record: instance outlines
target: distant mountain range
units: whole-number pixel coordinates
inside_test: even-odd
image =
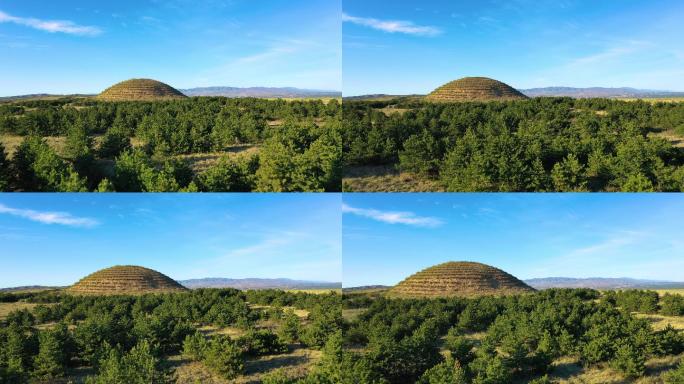
[[[246,88],[230,87],[220,87],[203,87],[187,89],[180,89],[181,92],[188,96],[220,96],[237,98],[242,97],[273,98],[309,98],[332,97],[341,97],[343,93],[336,91],[303,89],[291,87],[278,88],[266,87],[250,87]]]
[[[276,88],[272,87],[251,87],[245,88],[216,86],[214,87],[201,87],[186,89],[180,89],[179,91],[188,96],[222,96],[232,98],[250,97],[261,98],[338,98],[342,96],[342,92],[337,91],[325,90],[302,89],[291,87]],[[67,95],[40,93],[42,94],[31,94],[14,96],[0,97],[0,101],[6,101],[30,99],[38,99],[68,97],[89,97],[96,96],[96,94],[71,94]]]
[[[528,97],[561,97],[584,98],[673,98],[684,97],[684,92],[680,92],[660,90],[648,90],[625,87],[619,88],[590,87],[586,88],[562,87],[547,87],[543,88],[517,89]],[[345,100],[355,101],[368,100],[381,101],[390,100],[396,98],[413,98],[420,99],[425,95],[401,95],[379,94],[364,95],[344,97]]]
[[[65,287],[47,286],[33,285],[31,286],[24,286],[5,288],[0,288],[0,293],[26,292],[29,291],[38,291],[63,288]]]
[[[177,282],[190,289],[203,288],[234,288],[243,290],[254,289],[341,289],[341,283],[333,282],[310,281],[300,280],[296,280],[281,278],[271,279],[249,278],[241,279],[219,278],[204,278],[198,279],[182,280]]]
[[[369,285],[365,286],[359,286],[353,287],[343,288],[343,292],[348,293],[373,290],[381,290],[390,289],[391,287],[392,286],[380,285]]]
[[[665,289],[684,288],[684,282],[678,282],[651,280],[624,278],[577,278],[555,277],[537,278],[524,280],[524,282],[536,289],[561,288],[580,288],[603,289]]]
[[[678,92],[658,90],[648,90],[631,88],[627,87],[617,88],[592,87],[586,88],[561,87],[547,87],[543,88],[520,89],[519,91],[529,97],[562,97],[585,98],[663,98],[684,97],[684,92]]]

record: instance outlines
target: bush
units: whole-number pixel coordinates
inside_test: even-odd
[[[676,294],[672,294],[666,293],[660,300],[661,314],[668,316],[684,316],[684,296]]]
[[[443,384],[447,383],[452,384],[468,384],[464,370],[460,366],[459,362],[448,356],[445,361],[429,369],[423,374],[418,382],[420,384]]]
[[[446,337],[445,347],[450,351],[452,357],[458,361],[462,365],[466,365],[470,363],[474,357],[472,350],[475,345],[472,341],[467,339],[459,334],[459,331],[455,328],[450,328]]]
[[[637,350],[634,346],[627,344],[623,344],[617,348],[615,356],[610,363],[611,367],[623,373],[627,378],[634,378],[642,376],[645,371],[645,357],[642,351]]]
[[[206,366],[227,380],[231,380],[237,377],[244,369],[244,359],[242,350],[236,343],[229,338],[225,337],[216,337],[209,340],[204,356],[204,362]]]
[[[278,330],[278,334],[285,342],[290,343],[298,342],[302,331],[299,318],[292,309],[288,309],[290,310],[285,311],[284,317],[281,321]]]
[[[668,372],[663,375],[664,382],[667,384],[684,384],[684,360],[679,363],[676,369]]]
[[[246,334],[240,337],[237,341],[238,345],[241,346],[246,355],[253,356],[258,356],[285,353],[288,350],[286,345],[285,345],[279,340],[278,336],[267,330],[258,330],[250,329]]]
[[[151,346],[147,341],[143,341],[136,346],[128,353],[121,354],[117,349],[109,349],[108,353],[104,359],[100,361],[97,375],[86,380],[86,384],[118,384],[122,383],[139,384],[160,384],[169,383],[170,381],[166,373],[160,367],[160,361],[155,357]]]
[[[183,354],[184,356],[196,361],[201,361],[205,356],[208,344],[204,336],[199,332],[194,332],[196,333],[186,336],[186,337],[183,343]]]
[[[42,331],[39,334],[39,351],[34,360],[34,369],[32,376],[40,380],[49,380],[64,376],[67,365],[71,357],[71,337],[65,323],[61,323],[52,330]]]

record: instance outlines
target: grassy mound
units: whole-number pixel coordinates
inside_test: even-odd
[[[410,276],[391,289],[387,295],[391,297],[422,298],[460,296],[467,297],[486,296],[490,295],[497,296],[531,292],[535,290],[515,277],[499,269],[484,264],[473,262],[448,262],[427,268]]]
[[[492,79],[484,77],[466,77],[448,83],[436,89],[426,97],[426,100],[434,102],[451,102],[474,101],[485,101],[506,100],[527,99],[527,97],[512,87],[502,82]]]
[[[164,83],[155,80],[147,79],[131,79],[116,84],[110,87],[97,96],[98,99],[108,101],[123,101],[140,100],[144,101],[173,99],[186,98],[186,96],[174,88]]]
[[[158,293],[177,292],[186,290],[187,289],[169,277],[156,271],[147,268],[136,266],[115,266],[100,270],[85,277],[72,286],[66,289],[67,292],[77,295],[105,295]]]

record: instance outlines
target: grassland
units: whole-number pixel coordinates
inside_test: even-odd
[[[28,303],[22,302],[14,302],[12,303],[0,303],[0,320],[5,319],[9,313],[16,310],[31,309],[39,304]]]
[[[261,383],[263,376],[280,369],[289,377],[303,377],[322,356],[322,351],[308,348],[295,344],[290,344],[288,353],[251,358],[246,360],[244,373],[238,378],[233,380],[226,380],[211,372],[201,363],[188,360],[179,355],[170,356],[168,360],[177,384],[209,383],[218,384],[234,383],[239,384],[252,384]],[[237,327],[226,327],[204,326],[198,330],[209,337],[220,335],[228,336],[232,338],[238,338],[244,335],[246,331]],[[277,330],[278,324],[271,320],[260,320],[253,328],[269,330],[273,332]],[[292,310],[301,320],[303,325],[308,324],[308,311],[291,307],[282,307],[283,311]],[[251,309],[262,311],[273,308],[267,305],[250,305]]]
[[[368,166],[346,167],[343,182],[343,189],[347,192],[361,191],[366,192],[444,192],[445,190],[438,182],[412,173],[397,171],[394,166],[378,165],[380,166]]]

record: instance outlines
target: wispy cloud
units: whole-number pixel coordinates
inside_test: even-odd
[[[445,223],[441,220],[433,217],[425,217],[419,216],[412,212],[402,212],[384,211],[373,209],[356,208],[345,204],[342,204],[342,212],[372,219],[378,221],[391,224],[399,224],[422,227],[437,227]]]
[[[622,41],[615,43],[615,45],[607,47],[603,51],[593,54],[577,58],[573,60],[569,63],[569,66],[596,65],[611,60],[623,57],[640,51],[650,46],[650,43],[642,41],[630,40],[626,41]]]
[[[343,13],[342,18],[343,21],[358,25],[364,26],[390,33],[399,33],[422,36],[436,36],[442,33],[441,29],[431,26],[425,26],[417,25],[410,21],[404,21],[382,20],[371,18],[359,17],[353,16]]]
[[[52,20],[42,20],[34,18],[28,18],[12,16],[4,12],[0,11],[0,23],[12,23],[26,26],[51,33],[63,33],[75,35],[90,36],[95,36],[101,34],[102,30],[93,26],[84,26],[78,25],[70,21]]]
[[[264,62],[279,58],[286,55],[290,55],[305,50],[305,49],[315,47],[317,44],[311,41],[296,39],[284,39],[272,42],[270,46],[266,47],[263,51],[250,55],[237,58],[233,63],[242,64],[247,64]]]
[[[0,214],[7,214],[27,219],[33,221],[45,224],[53,224],[77,227],[93,227],[99,224],[98,221],[90,218],[80,217],[76,217],[68,213],[60,212],[38,211],[33,210],[12,208],[2,204],[0,204]]]

